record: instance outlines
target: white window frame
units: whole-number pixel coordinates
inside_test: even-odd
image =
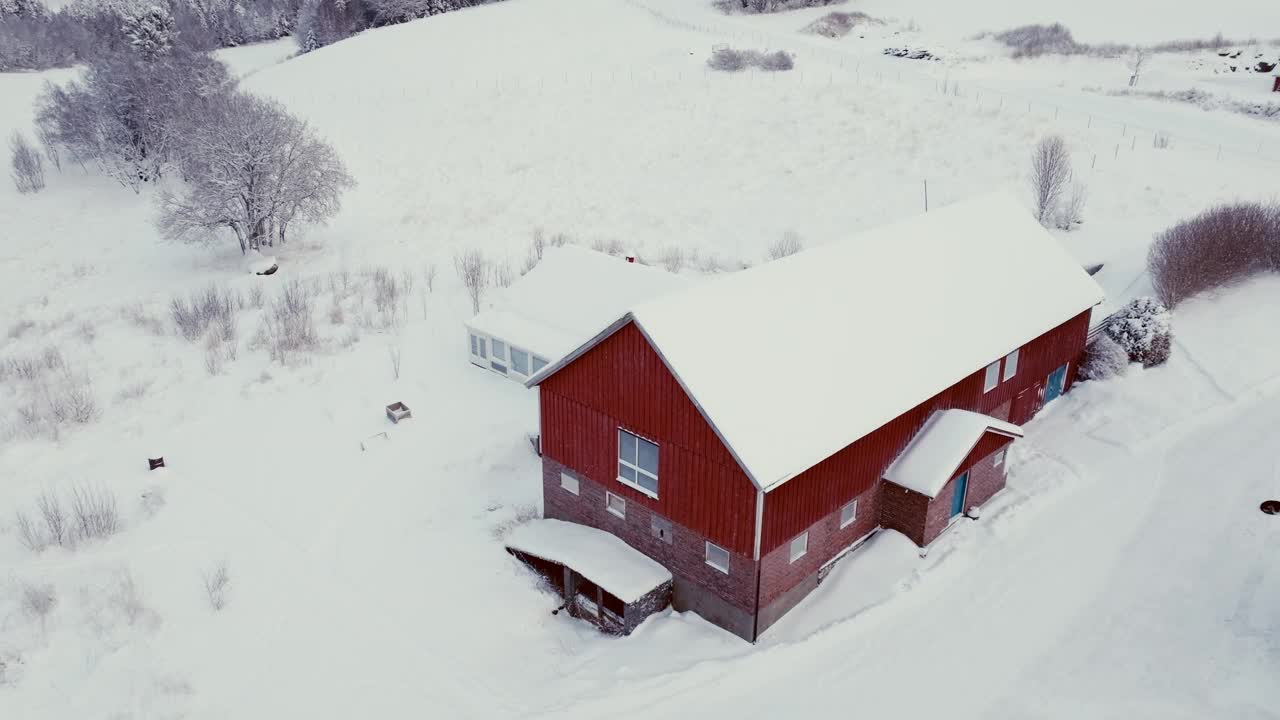
[[[637,474],[637,478],[641,475],[651,479],[660,488],[660,480],[658,474],[652,473],[639,467],[639,442],[644,441],[656,447],[660,466],[661,449],[660,444],[621,427],[617,427],[617,432],[626,434],[636,439],[637,450],[635,463],[623,458],[621,443],[621,437],[618,438],[616,451],[618,463],[627,467]],[[658,491],[643,487],[638,481],[634,482],[618,474],[617,480],[623,484],[640,492],[654,499],[658,499]]]
[[[1007,448],[1003,448],[995,454],[993,458],[993,467],[1001,467],[1004,463],[1006,459]]]
[[[709,541],[705,541],[704,558],[706,564],[727,575],[729,574],[730,554],[726,549],[714,544]],[[724,554],[726,563],[722,566],[712,561],[711,552],[713,548],[717,551]]]
[[[580,495],[580,484],[578,479],[564,472],[560,472],[560,484],[561,488],[575,495]]]
[[[808,550],[808,532],[806,531],[791,540],[789,547],[789,551],[790,563],[793,563],[805,556]],[[797,543],[801,544],[797,553]]]
[[[1001,360],[996,360],[985,367],[984,372],[984,394],[992,391],[999,385],[1001,370]]]
[[[1020,348],[1014,350],[1004,357],[1003,362],[1002,382],[1007,381],[1014,377],[1017,373],[1020,353]]]
[[[530,355],[531,361],[530,368],[532,374],[535,374],[547,366],[549,362],[540,356],[531,353]]]
[[[622,519],[626,519],[626,499],[611,492],[606,492],[606,510],[611,514]],[[615,499],[620,505],[620,509],[614,509],[614,503]]]
[[[839,528],[843,529],[853,524],[857,519],[857,509],[858,501],[855,497],[855,499],[841,507],[840,523]],[[851,509],[848,519],[845,519],[845,511]]]

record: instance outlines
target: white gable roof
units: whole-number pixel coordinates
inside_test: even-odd
[[[1103,300],[1102,290],[1043,227],[1012,196],[996,194],[946,207],[643,303],[611,328],[633,318],[753,482],[761,489],[772,489],[986,365]],[[557,365],[550,366],[529,382],[537,384],[591,346],[590,342]]]
[[[932,498],[938,494],[959,468],[960,464],[987,431],[992,431],[1012,437],[1023,437],[1023,432],[1019,426],[981,414],[964,410],[952,409],[934,412],[904,450],[884,473],[884,479]]]
[[[511,343],[553,362],[588,339],[606,325],[638,303],[688,285],[688,280],[658,268],[643,265],[577,246],[547,247],[541,261],[530,271],[507,288],[494,294],[490,305],[466,323],[468,327]]]
[[[506,538],[506,547],[567,566],[627,603],[635,602],[649,592],[672,579],[671,573],[658,563],[630,546],[613,534],[587,526],[553,519],[536,519],[515,528]]]

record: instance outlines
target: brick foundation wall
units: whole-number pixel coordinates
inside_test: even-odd
[[[926,543],[926,523],[930,501],[927,496],[888,482],[878,483],[881,513],[880,522],[883,527],[897,530],[922,548]]]
[[[983,505],[1006,486],[1005,462],[998,467],[992,464],[998,452],[991,454],[975,463],[970,469],[968,496],[966,503],[966,508]]]
[[[881,501],[881,523],[884,527],[896,529],[921,547],[926,546],[945,530],[950,521],[955,482],[954,477],[942,489],[934,499],[888,482],[882,482]],[[992,464],[996,453],[992,453],[970,465],[965,509],[984,504],[1005,486],[1006,479],[1004,463],[997,467]]]
[[[665,567],[673,574],[672,605],[676,610],[696,612],[705,619],[749,640],[753,640],[756,584],[756,564],[751,558],[730,552],[729,574],[725,574],[705,563],[705,537],[665,518],[672,529],[670,543],[654,536],[651,527],[656,514],[639,502],[627,501],[626,518],[621,518],[606,510],[607,485],[575,472],[549,456],[543,456],[544,517],[579,523],[609,532]],[[561,487],[561,472],[578,480],[578,495]]]
[[[857,498],[858,504],[855,520],[845,528],[839,528],[841,506],[808,528],[808,551],[793,563],[790,558],[790,540],[767,554],[761,560],[760,611],[757,623],[761,633],[807,596],[820,583],[819,572],[820,568],[880,524],[880,493],[878,487],[874,486]]]

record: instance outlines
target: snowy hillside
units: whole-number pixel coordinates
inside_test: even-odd
[[[883,532],[752,647],[691,614],[661,613],[621,640],[552,611],[559,601],[502,549],[503,534],[541,510],[540,465],[524,435],[537,429],[537,395],[467,364],[462,323],[472,310],[451,263],[456,250],[477,248],[519,270],[536,227],[657,263],[679,251],[687,276],[728,272],[765,261],[767,246],[791,230],[812,247],[925,210],[1000,187],[1025,198],[1030,149],[1044,134],[1062,134],[1089,195],[1082,226],[1054,233],[1081,263],[1106,263],[1098,277],[1113,304],[1150,290],[1143,266],[1152,234],[1217,201],[1273,199],[1280,165],[1280,123],[1190,105],[1106,94],[1126,83],[1124,64],[1089,58],[1017,62],[973,32],[1061,19],[1084,41],[1141,42],[1278,26],[1275,6],[1238,0],[1182,8],[985,0],[965,7],[936,0],[848,3],[887,21],[874,38],[824,38],[799,31],[829,10],[727,17],[699,0],[511,0],[364,34],[294,59],[288,42],[220,51],[245,89],[278,99],[333,143],[357,182],[334,221],[275,249],[282,271],[268,279],[248,274],[233,239],[209,246],[162,243],[154,227],[153,189],[135,193],[74,162],[50,173],[46,191],[24,196],[0,182],[0,550],[0,718],[705,717],[773,717],[806,710],[986,718],[1079,717],[1274,718],[1280,630],[1280,523],[1256,509],[1280,491],[1274,436],[1280,429],[1280,280],[1268,276],[1188,302],[1176,310],[1174,358],[1165,366],[1079,387],[1030,424],[1010,460],[1010,490],[937,543],[925,559],[903,537]],[[107,539],[34,551],[24,545],[17,514],[36,515],[41,494],[69,498],[76,489],[114,496],[123,526]],[[258,337],[271,301],[291,281],[305,287],[314,304],[316,348],[275,362]],[[230,348],[183,340],[170,318],[170,302],[214,284],[234,300]],[[87,389],[97,406],[90,422],[33,432],[21,412],[43,387]],[[705,60],[718,44],[793,52],[796,69],[778,74],[709,72]],[[0,137],[31,127],[31,101],[53,73],[0,75]],[[1150,87],[1223,84],[1188,56],[1158,56]],[[889,45],[947,50],[937,64],[883,56]],[[399,399],[414,418],[392,427],[382,407]],[[148,473],[146,460],[160,453],[169,467]]]

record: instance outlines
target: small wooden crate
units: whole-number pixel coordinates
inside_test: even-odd
[[[410,408],[402,402],[396,402],[386,406],[386,415],[392,422],[397,424],[401,420],[412,417]]]

